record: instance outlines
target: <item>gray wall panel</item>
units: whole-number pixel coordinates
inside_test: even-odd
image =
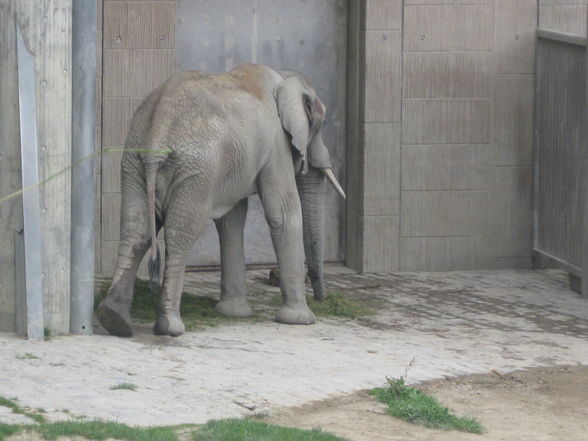
[[[399,215],[400,205],[400,141],[401,127],[399,123],[370,123],[364,125],[365,135],[364,158],[364,183],[363,187],[364,215]]]
[[[345,161],[346,20],[347,4],[345,0],[278,1],[274,0],[249,0],[230,3],[177,0],[176,26],[177,70],[200,70],[213,73],[225,72],[244,62],[266,64],[273,68],[300,71],[308,76],[328,109],[323,135],[330,152],[336,175],[345,187],[344,165]],[[266,263],[275,261],[271,240],[261,205],[257,198],[251,198],[246,229],[246,255],[248,263]],[[325,191],[327,200],[326,239],[325,256],[327,260],[340,260],[344,259],[343,201],[328,187]],[[190,264],[203,264],[218,263],[218,240],[213,224],[209,222],[197,242],[190,258]],[[399,39],[392,42],[399,46]]]
[[[477,144],[488,143],[490,139],[491,127],[488,123],[491,117],[491,99],[404,99],[402,129],[402,144],[443,144],[466,143]]]
[[[488,247],[489,237],[465,237],[427,237],[401,238],[401,259],[400,270],[405,271],[446,271],[458,269],[462,270],[488,268],[489,256]]]
[[[495,0],[495,31],[494,35],[495,43],[496,71],[500,73],[534,73],[535,37],[535,31],[537,23],[537,0]]]
[[[488,145],[465,145],[423,145],[405,146],[402,153],[402,190],[480,190],[489,188],[491,151]]]
[[[402,60],[401,47],[402,37],[400,31],[393,31],[367,30],[366,35],[366,62],[367,66],[365,74],[365,122],[399,122],[401,110],[401,88],[397,86],[401,85],[401,70]]]
[[[480,191],[470,190],[468,191],[402,191],[402,198],[403,204],[401,222],[401,237],[432,236],[478,236],[487,235],[489,231],[487,203],[488,191]]]
[[[493,49],[493,6],[488,4],[482,4],[428,5],[406,5],[404,15],[405,36],[404,41],[404,49],[408,51],[444,51],[448,50],[461,51],[488,51]]]
[[[491,96],[492,88],[492,73],[491,57],[489,53],[479,52],[474,53],[454,52],[404,52],[403,76],[404,80],[403,93],[404,98],[486,98]]]
[[[533,136],[534,94],[535,80],[534,75],[524,74],[505,74],[497,75],[494,96],[494,134],[495,156],[494,165],[531,165],[533,158]]]

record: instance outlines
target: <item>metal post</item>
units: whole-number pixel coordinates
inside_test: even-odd
[[[96,63],[97,5],[96,0],[74,0],[73,4],[72,17],[72,72],[73,78],[72,91],[72,161],[75,165],[72,170],[71,226],[71,299],[70,332],[74,334],[91,334],[94,296],[95,228],[95,194],[94,171],[95,163],[93,156],[95,143],[96,105]]]
[[[582,240],[582,294],[584,298],[588,299],[588,173],[586,172],[588,169],[588,152],[585,152],[584,156],[583,169],[584,185],[582,189],[584,192],[584,208],[582,224],[582,229],[581,231],[583,235]],[[585,75],[586,97],[584,101],[584,135],[583,139],[587,139],[588,135],[588,44],[585,49],[586,66]]]
[[[38,163],[38,155],[37,146],[35,69],[33,56],[24,42],[20,26],[17,26],[17,49],[18,71],[19,106],[21,150],[22,178],[23,189],[27,189],[23,194],[24,248],[25,260],[26,320],[26,334],[29,339],[44,340],[44,323],[42,265],[42,239],[41,232]]]

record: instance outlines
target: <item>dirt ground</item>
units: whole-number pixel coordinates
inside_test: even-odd
[[[273,423],[301,428],[318,428],[344,437],[351,441],[545,441],[588,441],[588,366],[576,367],[540,368],[506,374],[497,371],[486,375],[474,375],[424,383],[419,388],[432,394],[453,412],[478,418],[486,431],[481,435],[427,429],[392,418],[385,413],[385,405],[376,402],[365,392],[360,392],[340,398],[288,409],[265,419]]]

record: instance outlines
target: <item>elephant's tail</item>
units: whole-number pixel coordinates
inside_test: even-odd
[[[144,162],[147,195],[149,224],[149,229],[151,236],[151,255],[148,262],[149,279],[152,291],[159,280],[161,257],[160,251],[156,239],[157,235],[155,205],[155,195],[156,177],[160,162],[158,161],[148,160]]]

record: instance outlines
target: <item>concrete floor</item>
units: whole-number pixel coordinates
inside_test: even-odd
[[[80,416],[144,425],[201,423],[213,418],[224,418],[269,411],[285,406],[298,405],[384,384],[386,377],[406,376],[409,383],[431,379],[497,370],[504,372],[539,366],[570,365],[588,365],[588,301],[569,289],[566,274],[559,271],[528,271],[514,270],[435,273],[401,273],[385,275],[359,275],[344,267],[330,266],[327,279],[330,287],[368,300],[378,310],[377,315],[361,320],[322,319],[314,326],[286,326],[268,320],[258,323],[238,322],[174,338],[153,336],[148,325],[138,325],[134,338],[124,339],[104,335],[56,337],[47,342],[29,342],[10,334],[0,334],[0,396],[17,398],[21,405],[44,409],[49,419],[56,420]],[[218,296],[218,273],[188,273],[185,289],[201,294]],[[250,290],[255,297],[275,295],[278,290],[263,283],[268,270],[248,272]],[[9,422],[23,419],[0,408],[0,421]],[[110,389],[120,383],[131,383],[137,386],[136,391]]]

